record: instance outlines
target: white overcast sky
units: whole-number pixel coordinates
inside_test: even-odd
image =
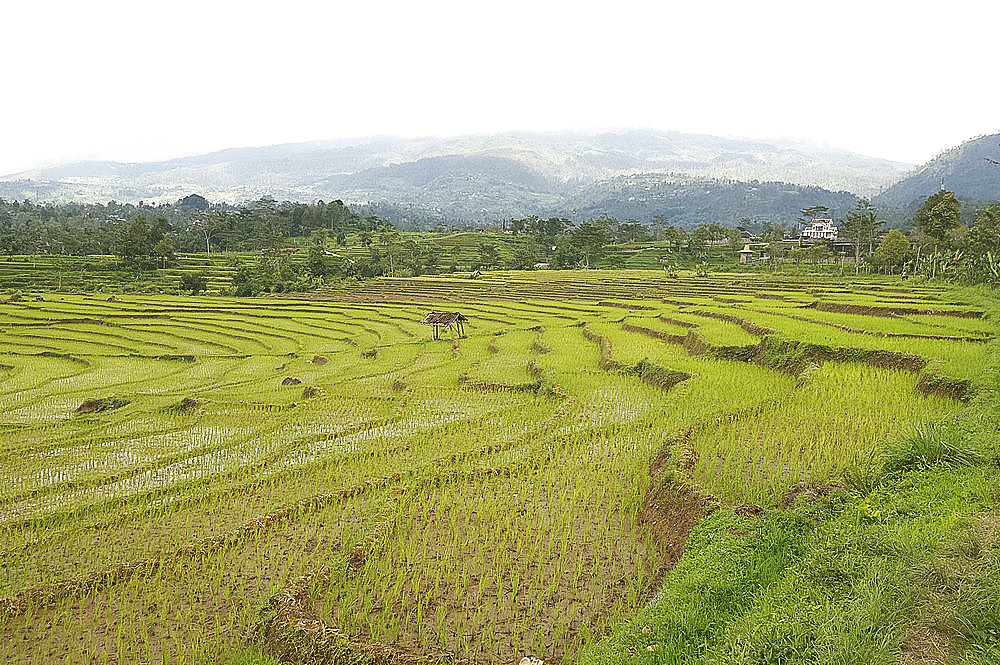
[[[3,8],[0,36],[0,174],[80,159],[145,161],[239,147],[384,134],[415,136],[534,130],[639,127],[755,138],[794,137],[917,165],[973,136],[1000,131],[1000,89],[998,79],[1000,4],[994,0],[913,1],[703,0],[630,2],[423,0],[281,1],[12,0]]]

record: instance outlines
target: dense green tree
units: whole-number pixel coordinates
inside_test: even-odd
[[[703,224],[692,230],[688,238],[688,247],[695,252],[704,252],[712,239],[712,235],[708,226]]]
[[[987,283],[994,289],[1000,281],[1000,206],[995,206],[978,211],[973,226],[966,235],[964,246],[965,250],[966,274],[963,280],[972,283]]]
[[[163,236],[156,243],[153,249],[153,253],[161,262],[161,267],[165,268],[167,263],[173,263],[176,259],[175,250],[172,242],[169,237]]]
[[[232,283],[234,294],[239,297],[247,297],[257,295],[263,292],[263,288],[259,280],[250,266],[241,262],[232,278]]]
[[[207,290],[207,280],[205,276],[200,274],[186,273],[181,277],[180,284],[181,290],[190,291],[194,295]]]
[[[648,228],[644,225],[632,220],[621,224],[614,230],[614,241],[620,243],[635,243],[648,242],[653,237]]]
[[[672,225],[667,225],[663,230],[663,235],[662,239],[668,242],[671,249],[675,251],[679,251],[681,247],[688,242],[688,233],[682,228],[676,227]]]
[[[729,245],[730,249],[734,253],[740,249],[741,241],[741,232],[735,228],[723,227],[726,228],[725,238]]]
[[[479,245],[478,262],[479,267],[486,269],[494,268],[498,264],[499,258],[499,253],[496,245],[488,242]]]
[[[436,273],[444,250],[437,242],[426,242],[421,245],[419,256],[423,263],[422,270],[423,273]]]
[[[959,203],[954,193],[944,190],[940,190],[929,197],[913,218],[918,230],[925,236],[937,243],[946,247],[950,246],[950,235],[960,226],[959,217]]]
[[[822,205],[815,205],[803,209],[800,211],[803,218],[807,221],[819,218],[825,218],[829,213],[829,207]]]
[[[550,246],[554,243],[555,239],[565,233],[572,225],[571,221],[564,218],[552,217],[546,219],[534,215],[524,218],[511,220],[506,224],[513,234],[526,233],[531,235],[542,246]]]
[[[608,224],[606,219],[584,221],[569,233],[571,244],[578,249],[582,257],[582,265],[589,268],[592,262],[598,261],[603,255],[609,239],[608,230]]]
[[[181,199],[177,202],[177,206],[183,210],[196,211],[205,211],[209,209],[210,205],[207,199],[197,194],[191,194]]]
[[[579,248],[572,244],[571,240],[568,235],[561,238],[553,251],[550,260],[551,267],[562,269],[569,269],[579,267],[582,263],[583,259],[583,255]]]
[[[171,227],[166,217],[162,215],[156,215],[154,218],[149,230],[149,242],[153,247],[171,231]]]
[[[285,235],[281,219],[270,215],[253,213],[251,248],[255,250],[276,250],[282,247]]]
[[[817,264],[821,262],[829,259],[832,255],[831,247],[827,243],[823,242],[813,244],[805,248],[806,255],[813,264]]]
[[[190,214],[189,220],[188,231],[197,236],[204,238],[204,249],[206,253],[211,254],[211,239],[216,233],[220,225],[220,221],[224,218],[225,213],[219,211],[212,213],[201,211]],[[197,251],[193,246],[190,250]]]
[[[98,246],[92,237],[83,230],[85,229],[67,224],[60,224],[57,230],[55,241],[60,254],[76,255],[87,254],[96,254]]]
[[[357,227],[358,220],[356,215],[349,210],[341,200],[336,200],[326,205],[325,212],[325,221],[327,226],[335,235]]]
[[[380,229],[388,226],[380,220],[371,221],[346,208],[342,202],[303,204],[263,199],[238,206],[208,203],[203,197],[192,195],[173,204],[125,203],[111,202],[96,204],[36,204],[29,201],[8,201],[0,198],[0,227],[14,234],[4,245],[11,251],[23,253],[94,254],[114,254],[125,259],[131,267],[163,265],[163,253],[156,250],[162,239],[169,239],[176,252],[199,252],[265,250],[280,248],[290,236],[302,237],[317,229],[324,229],[346,240],[348,234],[375,227]]]
[[[327,240],[326,231],[322,229],[312,231],[310,237],[307,262],[307,268],[312,276],[322,278],[328,273],[329,269],[325,245]]]
[[[716,221],[709,224],[704,224],[697,227],[691,232],[688,244],[689,248],[705,260],[713,253],[719,258],[720,251],[711,252],[712,248],[717,248],[728,246],[727,250],[730,254],[737,249],[740,239],[740,233],[737,229],[725,226]]]
[[[666,240],[666,230],[671,226],[667,216],[661,214],[654,216],[650,224],[653,234],[655,240]]]
[[[412,241],[403,241],[399,232],[383,232],[380,239],[383,250],[383,258],[387,265],[387,275],[392,276],[400,275],[405,271],[409,270],[412,265],[413,254],[416,247]]]
[[[883,237],[875,251],[874,256],[875,263],[886,272],[895,271],[902,267],[909,251],[909,244],[902,232],[896,229],[892,229]]]
[[[514,242],[507,245],[507,250],[504,262],[508,268],[516,270],[525,270],[532,269],[540,257],[540,250],[536,241],[529,237],[523,237]]]
[[[766,242],[779,242],[783,240],[784,234],[784,228],[779,224],[773,224],[769,222],[763,222],[762,235],[761,239]]]
[[[772,264],[774,264],[782,262],[790,256],[790,252],[794,250],[781,244],[775,244],[768,247],[767,254]]]
[[[973,226],[966,237],[966,246],[969,253],[975,256],[981,256],[991,251],[994,255],[1000,254],[1000,205],[981,210],[977,215]]]
[[[137,260],[141,258],[151,256],[152,252],[152,245],[150,241],[150,228],[143,216],[139,216],[135,220],[128,228],[122,253],[123,257],[130,260]]]
[[[860,199],[854,210],[847,214],[846,219],[840,224],[840,235],[846,239],[850,240],[854,249],[855,271],[859,271],[861,252],[863,247],[867,244],[870,252],[877,228],[885,223],[877,218],[877,210],[865,199]]]

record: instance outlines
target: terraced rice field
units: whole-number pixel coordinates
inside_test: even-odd
[[[655,272],[591,272],[371,281],[307,299],[234,299],[60,295],[0,305],[0,659],[14,663],[212,663],[234,648],[254,643],[279,656],[327,658],[354,651],[393,663],[419,657],[507,663],[530,653],[551,662],[571,662],[610,627],[650,601],[681,550],[690,527],[712,504],[774,506],[803,487],[837,482],[845,470],[907,425],[942,418],[959,410],[997,325],[948,291],[874,283],[775,281],[756,276],[677,281]],[[462,311],[468,335],[433,341],[421,318],[430,310]]]

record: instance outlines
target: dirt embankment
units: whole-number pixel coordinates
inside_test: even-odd
[[[713,510],[705,497],[695,493],[682,483],[678,482],[673,471],[678,465],[682,469],[689,461],[691,466],[697,461],[696,454],[688,445],[691,430],[686,430],[675,438],[674,442],[666,446],[651,460],[649,470],[652,481],[643,500],[638,520],[653,533],[667,557],[667,565],[661,573],[661,578],[679,561],[691,531],[704,516]],[[675,446],[681,446],[680,462],[675,461],[674,450]]]
[[[582,329],[584,337],[589,341],[598,345],[600,352],[599,367],[608,372],[615,372],[637,376],[644,382],[655,387],[668,391],[678,384],[690,378],[691,374],[658,366],[645,359],[631,365],[614,360],[611,354],[612,347],[611,342],[608,338],[593,332],[585,325]]]
[[[940,376],[930,368],[931,363],[928,359],[918,355],[880,349],[849,347],[838,347],[780,338],[766,328],[758,326],[737,316],[713,313],[713,317],[740,324],[749,334],[764,335],[759,343],[746,346],[713,346],[694,328],[685,335],[677,335],[627,323],[623,324],[623,330],[644,335],[684,347],[690,355],[709,355],[722,359],[757,364],[785,373],[798,376],[825,362],[860,363],[882,368],[900,370],[921,375],[916,388],[922,393],[964,401],[969,398],[970,386],[968,381]],[[602,344],[602,368],[612,370],[604,356],[610,359],[610,342],[591,333],[590,340]]]
[[[878,306],[836,303],[820,301],[815,301],[803,307],[834,313],[858,314],[868,316],[879,316],[884,317],[906,315],[925,315],[948,316],[963,318],[982,318],[984,314],[983,310],[961,309],[938,309],[892,306]]]

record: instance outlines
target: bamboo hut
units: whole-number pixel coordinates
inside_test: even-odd
[[[421,323],[432,326],[432,339],[436,340],[440,338],[440,331],[442,327],[447,327],[453,337],[456,330],[457,330],[459,337],[464,337],[464,323],[468,321],[467,317],[458,312],[429,312],[423,319]]]

